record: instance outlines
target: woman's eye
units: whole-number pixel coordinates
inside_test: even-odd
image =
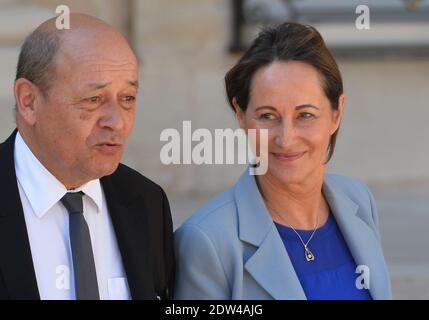
[[[271,120],[275,119],[275,116],[273,114],[269,113],[263,113],[265,114],[261,114],[259,117],[259,119],[264,120]]]
[[[314,118],[314,115],[310,113],[306,112],[300,112],[298,118],[301,119],[309,119]]]

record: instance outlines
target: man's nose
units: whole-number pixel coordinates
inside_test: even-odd
[[[104,128],[107,128],[115,131],[119,131],[123,129],[125,124],[124,117],[124,111],[120,104],[116,101],[111,101],[103,106],[103,113],[99,121],[99,125]]]

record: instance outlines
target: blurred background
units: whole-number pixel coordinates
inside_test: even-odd
[[[374,193],[379,209],[383,247],[392,278],[394,299],[429,299],[429,69],[429,0],[380,0],[374,1],[332,0],[129,0],[0,0],[0,141],[6,139],[15,127],[13,112],[13,83],[19,49],[25,37],[43,21],[55,15],[55,8],[62,3],[68,5],[72,12],[82,12],[97,16],[113,25],[127,37],[141,60],[141,88],[135,129],[128,145],[124,161],[161,185],[169,194],[175,229],[201,205],[219,192],[233,185],[246,167],[238,165],[163,165],[160,160],[160,151],[165,142],[160,142],[160,133],[167,128],[174,128],[181,132],[183,121],[191,120],[193,130],[200,128],[214,129],[237,128],[236,121],[226,102],[223,79],[226,72],[237,60],[261,27],[285,21],[307,22],[317,27],[334,53],[343,75],[347,100],[345,113],[335,155],[329,166],[328,171],[355,177],[367,183]],[[357,5],[367,5],[370,10],[370,29],[359,30],[354,23],[361,13],[356,13]]]

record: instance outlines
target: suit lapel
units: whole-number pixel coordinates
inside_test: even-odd
[[[327,177],[323,186],[323,192],[328,202],[332,212],[344,237],[357,266],[367,266],[369,271],[369,289],[373,299],[390,299],[390,293],[388,275],[381,246],[374,232],[360,216],[359,206],[354,202],[338,187]],[[360,275],[356,273],[356,278]]]
[[[239,180],[234,190],[238,210],[239,222],[239,236],[241,240],[256,247],[254,254],[246,261],[244,266],[247,271],[259,284],[263,288],[275,299],[282,300],[293,299],[297,300],[302,299],[306,299],[306,297],[287,252],[279,235],[264,205],[256,184],[254,177],[249,175],[247,170]]]
[[[28,237],[22,206],[17,183],[14,162],[14,146],[17,130],[12,135],[5,143],[0,146],[0,201],[1,205],[0,212],[0,271],[10,299],[30,299],[35,300],[40,299],[37,284]]]
[[[147,218],[142,205],[142,196],[133,197],[132,195],[124,195],[122,190],[118,190],[113,183],[111,176],[101,178],[101,181],[105,194],[110,216],[112,220],[128,281],[131,293],[133,299],[155,299],[155,292],[153,282],[152,254],[150,251],[150,243]]]

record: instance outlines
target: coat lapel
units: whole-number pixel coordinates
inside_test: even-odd
[[[5,143],[0,146],[0,201],[1,205],[0,212],[0,272],[8,293],[10,299],[25,299],[36,300],[40,299],[31,253],[21,200],[19,194],[15,170],[14,159],[14,147],[17,130],[8,139]]]
[[[128,281],[131,293],[133,299],[142,300],[156,299],[153,281],[152,254],[150,249],[149,232],[147,229],[149,224],[142,203],[142,195],[130,194],[125,195],[119,187],[113,183],[112,176],[101,178],[101,181],[105,194],[110,216],[112,220]]]
[[[338,186],[327,177],[323,186],[323,192],[328,202],[332,212],[343,235],[357,266],[361,265],[369,267],[369,290],[373,299],[391,299],[390,292],[388,273],[380,243],[374,231],[361,217],[361,208],[343,192],[341,186]],[[356,278],[360,275],[356,273]]]
[[[282,300],[294,299],[295,300],[306,299],[306,297],[293,266],[275,226],[265,207],[254,178],[246,171],[237,183],[234,191],[238,210],[239,222],[239,236],[241,240],[256,247],[254,254],[246,261],[244,266],[247,271],[259,284],[263,288],[275,299]]]

